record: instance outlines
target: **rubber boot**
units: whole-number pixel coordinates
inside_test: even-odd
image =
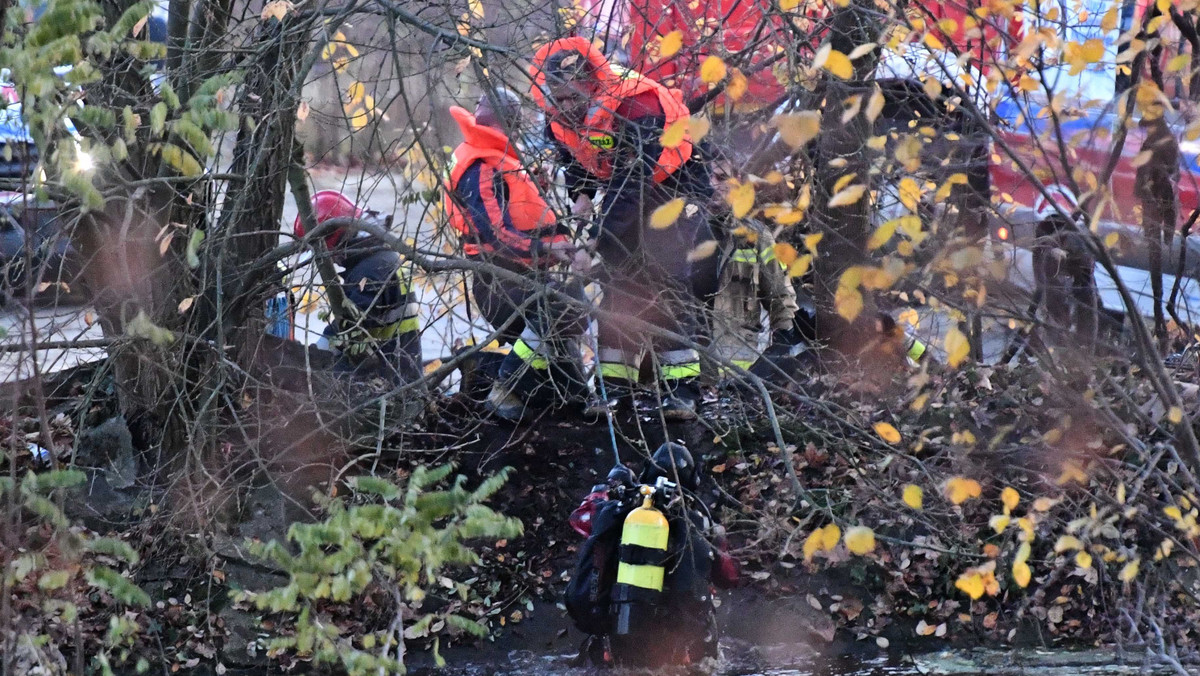
[[[512,422],[520,422],[528,406],[533,403],[538,391],[546,387],[545,370],[533,368],[518,356],[510,352],[501,364],[498,377],[492,387],[484,404],[485,410],[499,418]]]
[[[697,407],[700,397],[698,386],[693,378],[687,378],[675,382],[669,385],[669,391],[663,400],[661,410],[665,419],[669,421],[685,421],[694,420],[697,416]]]

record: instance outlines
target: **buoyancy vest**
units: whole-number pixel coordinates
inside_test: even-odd
[[[480,236],[479,226],[463,207],[462,201],[466,199],[481,199],[490,222],[482,225],[489,228],[499,241],[517,253],[517,257],[527,261],[532,240],[555,234],[556,217],[539,192],[536,184],[524,169],[513,145],[505,135],[496,129],[477,124],[474,115],[461,107],[453,106],[449,111],[463,133],[464,141],[454,150],[449,169],[444,203],[451,225],[463,239],[466,255],[478,255],[492,250],[493,246]],[[481,159],[489,173],[500,172],[507,191],[507,201],[502,207],[491,191],[491,184],[481,176],[480,196],[457,195],[459,184],[464,174]]]
[[[654,92],[665,115],[664,131],[676,123],[689,117],[689,112],[680,92],[669,88],[642,74],[613,64],[589,41],[581,36],[556,40],[541,47],[535,54],[530,72],[533,83],[530,97],[546,112],[553,114],[553,104],[547,100],[544,90],[546,86],[545,64],[552,55],[564,50],[576,51],[589,63],[599,82],[598,91],[581,126],[569,126],[551,118],[550,129],[556,140],[566,146],[577,162],[592,175],[602,180],[611,179],[613,172],[613,150],[615,146],[616,112],[624,100],[649,92]],[[689,131],[685,130],[683,140],[674,148],[662,148],[653,177],[655,182],[661,183],[692,157],[693,149]]]

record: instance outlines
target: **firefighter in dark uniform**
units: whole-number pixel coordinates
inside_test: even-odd
[[[500,340],[512,346],[500,365],[498,375],[485,406],[499,417],[517,421],[529,406],[550,403],[556,390],[567,398],[580,397],[586,388],[578,363],[579,357],[578,339],[586,325],[581,286],[567,278],[561,264],[572,263],[579,269],[587,266],[587,254],[573,246],[569,232],[559,223],[530,175],[524,170],[517,148],[506,133],[517,131],[520,121],[520,99],[502,87],[480,98],[474,114],[456,106],[449,109],[465,140],[454,151],[446,183],[445,207],[452,227],[459,234],[466,257],[521,276],[524,284],[485,268],[473,272],[472,294],[476,305],[492,327],[503,330]],[[558,293],[573,296],[580,302],[573,306]]]
[[[398,383],[416,382],[422,376],[422,361],[418,305],[411,290],[411,270],[398,253],[377,238],[361,231],[338,228],[324,239],[335,265],[342,267],[340,289],[352,308],[344,308],[344,318],[331,317],[321,345],[339,354],[338,368],[364,377],[381,376]],[[361,218],[368,216],[344,195],[335,191],[320,191],[312,196],[312,207],[318,224],[334,218]],[[293,227],[296,236],[301,239],[306,231],[298,216]]]
[[[579,36],[552,41],[536,52],[531,70],[533,100],[547,113],[547,134],[566,168],[567,187],[579,213],[590,213],[594,192],[604,190],[596,246],[605,263],[601,280],[604,291],[599,322],[599,369],[612,400],[596,403],[595,413],[632,398],[644,353],[652,353],[661,390],[664,417],[677,420],[694,418],[698,395],[699,355],[687,342],[696,342],[701,332],[704,300],[716,290],[718,259],[707,207],[713,193],[707,166],[686,131],[675,147],[662,146],[663,131],[688,122],[689,113],[680,93],[640,74],[613,64],[590,42]],[[686,202],[677,220],[667,228],[650,228],[653,211],[677,198]],[[656,335],[624,317],[633,318],[683,337],[686,343]]]

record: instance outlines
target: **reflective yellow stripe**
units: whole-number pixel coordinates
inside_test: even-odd
[[[662,365],[660,368],[660,374],[663,380],[677,380],[700,376],[701,372],[701,367],[699,361],[680,364]]]
[[[765,264],[774,261],[778,261],[773,249],[765,250],[749,249],[736,249],[730,261],[737,263],[754,264]],[[781,267],[786,269],[786,265],[779,261]]]
[[[411,291],[411,283],[407,276],[407,272],[404,267],[399,267],[396,272],[396,276],[400,280],[401,294],[408,295]]]
[[[661,592],[663,586],[664,568],[659,566],[643,565],[634,565],[621,562],[618,568],[617,583]]]
[[[926,347],[924,343],[914,338],[907,354],[908,358],[914,361],[919,361],[926,351]]]
[[[409,317],[384,327],[371,329],[367,329],[366,333],[376,340],[383,341],[389,340],[402,333],[415,332],[419,330],[419,317]]]
[[[632,381],[637,381],[639,374],[638,368],[624,363],[601,362],[599,370],[601,378],[617,378]]]
[[[512,345],[512,353],[516,355],[521,359],[529,364],[533,369],[548,369],[548,363],[546,359],[538,354],[521,339],[519,339]]]

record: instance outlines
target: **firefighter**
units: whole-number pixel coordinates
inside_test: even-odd
[[[498,376],[484,405],[497,416],[518,421],[531,403],[540,403],[553,388],[544,386],[561,379],[569,396],[580,392],[585,384],[576,363],[579,350],[576,341],[585,326],[583,313],[551,294],[544,293],[547,288],[583,300],[582,288],[551,267],[565,262],[579,268],[587,267],[587,252],[578,249],[539,192],[538,186],[522,165],[517,149],[506,134],[519,128],[521,103],[513,92],[500,88],[478,100],[474,115],[459,106],[449,108],[465,140],[454,150],[446,184],[445,206],[451,225],[460,237],[466,257],[522,276],[526,284],[485,269],[475,271],[471,288],[475,303],[486,320],[502,333],[499,340],[512,346],[500,364]]]
[[[600,370],[610,400],[596,402],[589,412],[597,415],[633,398],[643,356],[651,352],[662,394],[660,402],[665,419],[694,419],[698,395],[699,355],[692,347],[701,334],[702,300],[715,291],[718,262],[707,207],[713,192],[706,162],[685,131],[677,146],[664,147],[661,140],[665,130],[687,122],[689,114],[680,94],[636,72],[612,64],[590,41],[580,37],[558,39],[537,50],[531,67],[532,99],[546,112],[547,134],[566,169],[566,186],[578,214],[590,214],[596,190],[604,191],[596,235],[596,247],[604,262],[598,338]],[[650,228],[652,212],[678,197],[686,202],[676,221],[667,228]],[[645,329],[645,324],[662,329],[686,340],[669,339]]]
[[[680,444],[666,442],[657,449],[636,482],[613,486],[612,473],[606,487],[607,499],[589,506],[585,541],[565,597],[566,609],[578,628],[589,636],[579,657],[597,663],[614,661],[625,665],[656,667],[673,664],[694,664],[707,657],[715,657],[718,639],[714,613],[714,587],[729,588],[736,585],[739,577],[738,563],[728,552],[724,529],[706,516],[698,498],[700,473],[689,450]],[[647,500],[636,490],[640,486],[655,486],[661,478],[676,485]]]
[[[351,307],[342,308],[347,314],[340,319],[332,316],[319,345],[338,353],[337,368],[361,376],[381,376],[398,383],[411,383],[420,379],[422,366],[418,306],[411,290],[411,272],[398,253],[377,238],[351,228],[340,227],[328,234],[324,240],[334,264],[342,268],[340,289]],[[359,219],[370,218],[390,223],[390,219],[380,219],[377,213],[365,213],[344,195],[336,191],[326,190],[313,194],[311,202],[317,225],[336,218]],[[299,215],[294,224],[294,234],[300,239],[306,231]]]
[[[761,377],[771,377],[779,374],[772,364],[786,371],[797,365],[787,363],[802,351],[806,338],[801,328],[805,318],[798,304],[796,292],[786,268],[775,254],[773,235],[768,228],[753,220],[735,220],[728,210],[723,211],[718,229],[722,240],[720,275],[711,315],[712,342],[716,356],[738,368],[750,371]],[[764,330],[762,311],[766,312],[770,343],[765,350],[759,350],[760,336]],[[730,369],[722,365],[717,368],[718,374],[728,374]]]

